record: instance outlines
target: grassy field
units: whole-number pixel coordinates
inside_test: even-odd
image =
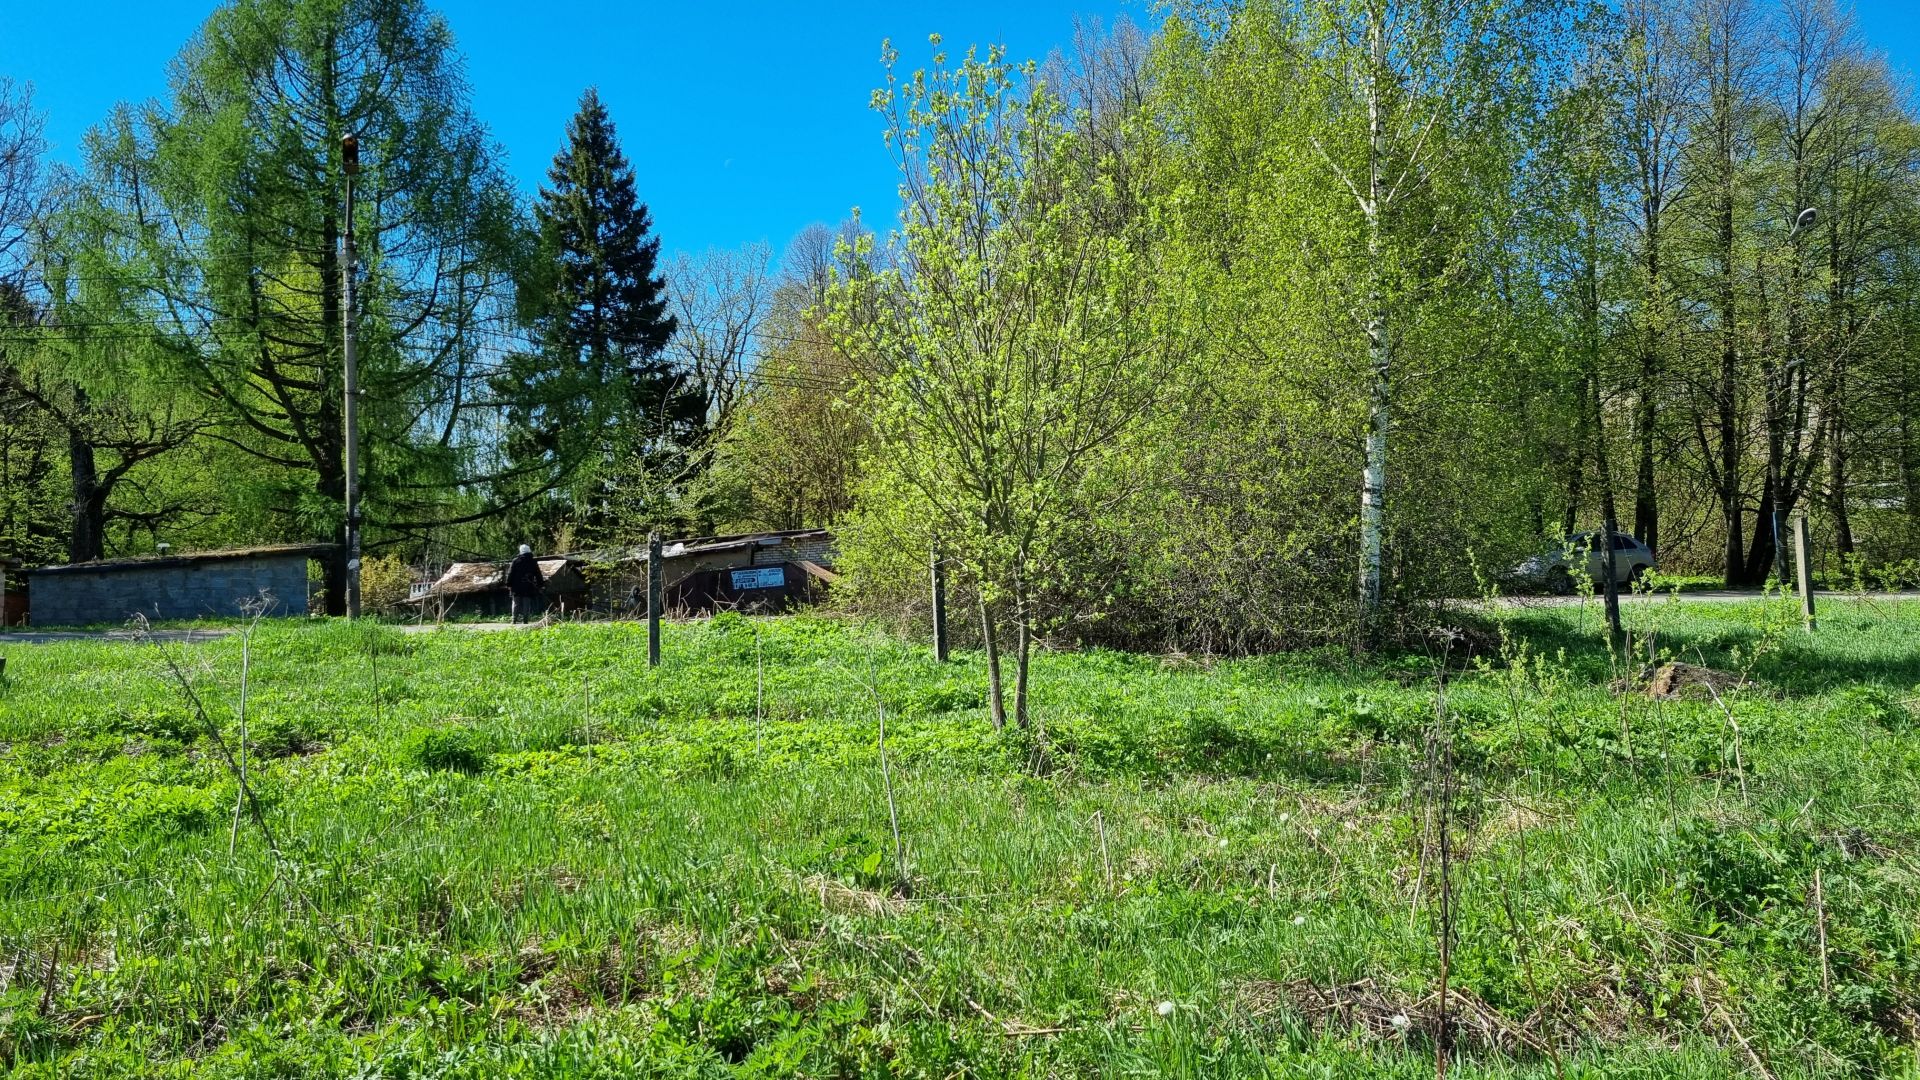
[[[1444,1037],[1460,1077],[1915,1076],[1920,1022],[1920,605],[1829,604],[1818,636],[1803,635],[1785,604],[1637,605],[1628,615],[1655,649],[1750,681],[1659,701],[1626,686],[1638,666],[1610,658],[1590,608],[1510,613],[1445,653],[1405,655],[1357,666],[1337,652],[1217,663],[1100,653],[1044,655],[1037,661],[1040,735],[996,736],[985,721],[979,658],[937,666],[926,652],[852,623],[725,618],[670,627],[661,669],[646,669],[643,628],[599,624],[494,634],[291,623],[192,647],[79,642],[11,649],[0,710],[0,1065],[32,1077],[1219,1076],[1427,1076]],[[247,659],[246,772],[261,813],[235,819],[242,653]]]

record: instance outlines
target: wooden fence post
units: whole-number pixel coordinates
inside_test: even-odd
[[[661,612],[664,594],[662,560],[662,543],[660,534],[657,530],[650,533],[649,540],[648,573],[648,667],[658,667],[661,655]]]
[[[1796,573],[1806,629],[1810,632],[1816,630],[1815,604],[1810,567],[1810,547],[1807,515],[1804,511],[1793,515],[1793,530],[1796,553]]]
[[[949,642],[946,615],[946,596],[944,566],[941,552],[936,547],[931,554],[930,568],[935,660],[942,663],[949,660]]]

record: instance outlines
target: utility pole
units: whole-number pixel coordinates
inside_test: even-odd
[[[361,605],[360,580],[360,549],[357,355],[355,329],[355,274],[357,258],[354,231],[354,178],[360,169],[356,135],[348,134],[342,140],[342,159],[345,178],[345,204],[344,257],[342,273],[342,335],[344,359],[344,452],[343,457],[346,528],[346,615],[349,620],[359,618]]]
[[[1803,357],[1788,355],[1777,378],[1766,388],[1769,435],[1767,482],[1772,492],[1769,526],[1772,532],[1775,581],[1784,589],[1788,577],[1785,528],[1783,529],[1784,478],[1779,474],[1780,434],[1773,427],[1778,395],[1803,361]],[[1816,222],[1819,212],[1814,206],[1800,210],[1791,226],[1786,241],[1794,272],[1789,277],[1789,285],[1784,298],[1787,307],[1789,327],[1786,338],[1788,352],[1794,349],[1795,299],[1791,284],[1796,277],[1799,264],[1797,242],[1799,236]]]
[[[931,591],[935,660],[942,663],[949,660],[949,644],[946,614],[946,592],[944,566],[941,553],[937,547],[933,550],[930,563]]]

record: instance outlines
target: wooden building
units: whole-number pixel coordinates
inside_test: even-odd
[[[511,600],[507,586],[508,562],[456,562],[425,591],[411,599],[422,606],[423,616],[436,620],[460,616],[505,617],[511,615]],[[544,584],[545,611],[563,616],[586,607],[586,586],[578,561],[568,556],[555,556],[537,560]]]

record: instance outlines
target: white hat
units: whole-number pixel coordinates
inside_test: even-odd
[[[519,553],[523,555],[530,554],[531,550],[530,545],[526,544],[522,544],[519,548]]]

